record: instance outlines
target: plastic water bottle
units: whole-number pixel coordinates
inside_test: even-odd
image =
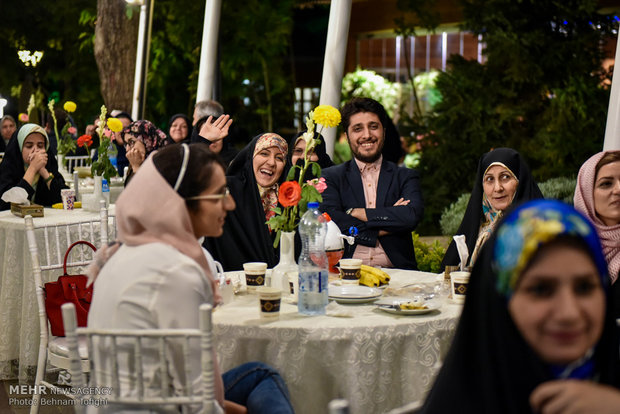
[[[302,251],[298,260],[299,274],[298,309],[300,314],[315,315],[325,314],[325,309],[328,302],[328,262],[324,247],[325,239],[327,232],[327,225],[325,219],[318,210],[318,202],[309,202],[307,211],[302,217],[298,227],[302,242]]]
[[[110,161],[110,162],[114,167],[116,170],[117,166],[117,159],[118,151],[116,147],[113,142],[111,142],[108,148],[108,157]]]
[[[109,185],[106,179],[104,177],[102,180],[102,195],[103,197],[106,201],[106,207],[109,207],[110,201],[110,190]]]

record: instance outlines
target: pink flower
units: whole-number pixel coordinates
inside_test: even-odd
[[[73,134],[72,135],[77,133],[77,129],[74,127],[72,126],[68,128],[67,131],[69,134]]]
[[[321,193],[327,188],[327,183],[326,185],[325,180],[322,176],[321,178],[310,180],[307,181],[308,184],[314,186],[317,190],[320,194]]]
[[[24,123],[29,121],[29,118],[27,114],[25,113],[20,113],[19,116],[19,121]]]

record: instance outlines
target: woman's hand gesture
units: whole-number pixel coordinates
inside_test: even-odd
[[[572,380],[557,380],[546,382],[540,385],[534,390],[530,396],[530,403],[535,413],[548,414],[596,414],[616,413],[620,412],[620,390],[614,388],[609,386],[595,383],[590,381]]]
[[[229,115],[222,115],[214,121],[212,116],[209,116],[205,123],[202,126],[199,133],[200,136],[212,142],[218,141],[224,138],[228,135],[229,128],[233,121]]]
[[[136,172],[145,160],[145,152],[140,149],[136,147],[132,147],[126,152],[126,156],[129,162],[134,173]]]
[[[30,154],[29,159],[29,168],[32,168],[34,172],[41,174],[41,169],[45,169],[48,159],[48,153],[42,150],[40,151],[34,151]]]

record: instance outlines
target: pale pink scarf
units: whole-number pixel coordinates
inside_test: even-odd
[[[221,298],[217,284],[212,274],[204,253],[194,234],[189,214],[185,202],[156,169],[152,156],[146,160],[119,197],[116,204],[116,214],[118,242],[108,246],[104,246],[97,252],[97,256],[87,271],[90,283],[94,282],[100,270],[108,259],[116,252],[121,243],[134,246],[158,242],[168,244],[198,263],[203,270],[211,285],[215,304],[219,303]],[[216,355],[214,353],[214,369],[216,388],[216,395],[219,402],[223,403],[224,390]]]
[[[603,223],[597,216],[595,211],[593,194],[596,176],[595,168],[597,164],[607,152],[600,152],[588,159],[581,167],[578,175],[574,198],[574,207],[589,218],[597,230],[608,266],[609,277],[614,284],[620,270],[620,225],[608,226]]]

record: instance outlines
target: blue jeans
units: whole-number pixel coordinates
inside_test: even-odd
[[[274,369],[260,362],[250,362],[241,365],[226,372],[222,376],[224,384],[225,394],[225,399],[242,405],[248,408],[248,414],[260,414],[264,413],[275,414],[285,414],[294,413],[286,385],[278,372]]]

